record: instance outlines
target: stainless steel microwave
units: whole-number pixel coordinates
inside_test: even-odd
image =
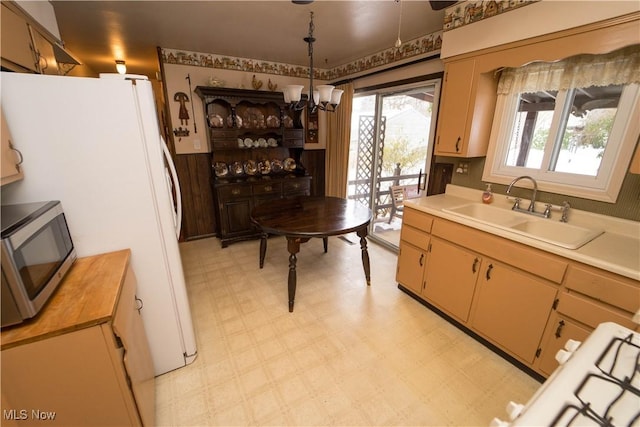
[[[60,201],[51,201],[1,206],[0,218],[1,224],[1,265],[2,269],[1,288],[1,327],[18,324],[37,315],[49,300],[77,257]]]

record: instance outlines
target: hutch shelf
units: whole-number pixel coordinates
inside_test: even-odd
[[[300,112],[287,109],[282,92],[273,92],[198,86],[195,91],[202,98],[211,150],[212,182],[218,236],[224,248],[235,242],[259,237],[260,233],[250,221],[250,213],[254,206],[276,199],[310,194],[311,178],[301,161],[301,156],[304,149],[305,135]]]

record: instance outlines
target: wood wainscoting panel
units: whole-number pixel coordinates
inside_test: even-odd
[[[175,156],[175,162],[182,193],[183,213],[181,240],[189,240],[215,235],[216,222],[211,180],[212,179],[210,153],[200,154],[180,154]]]

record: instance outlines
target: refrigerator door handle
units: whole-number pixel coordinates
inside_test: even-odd
[[[161,143],[163,152],[165,159],[167,165],[171,175],[171,179],[173,186],[175,190],[175,199],[176,213],[175,224],[176,238],[179,239],[181,230],[182,214],[182,210],[181,191],[176,169],[167,145],[163,138],[161,138]],[[171,194],[171,187],[169,187],[169,193],[173,199],[173,194]]]

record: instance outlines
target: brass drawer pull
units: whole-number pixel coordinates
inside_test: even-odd
[[[241,192],[241,190],[239,188],[235,188],[231,190],[231,194],[235,195],[239,195]]]

